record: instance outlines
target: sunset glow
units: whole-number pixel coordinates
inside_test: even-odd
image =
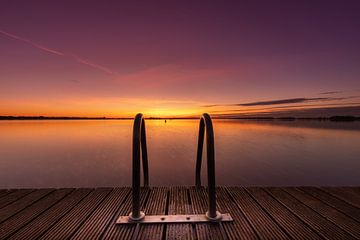
[[[360,0],[79,0],[0,0],[0,239],[137,239],[142,240],[221,239],[360,239]]]
[[[141,111],[148,117],[191,117],[206,112],[219,117],[269,116],[301,116],[324,117],[335,115],[360,115],[359,47],[360,35],[358,30],[360,6],[355,1],[342,5],[319,1],[315,3],[304,1],[293,3],[282,1],[275,3],[265,2],[261,4],[246,2],[220,4],[220,2],[210,4],[177,2],[144,2],[140,5],[125,1],[102,4],[90,1],[85,4],[71,2],[59,3],[50,2],[34,3],[19,1],[4,2],[0,9],[1,20],[0,35],[0,115],[25,116],[130,117]]]

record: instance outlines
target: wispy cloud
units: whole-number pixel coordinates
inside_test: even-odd
[[[35,42],[25,38],[16,35],[2,30],[0,30],[0,34],[2,34],[12,39],[20,41],[28,44],[42,51],[52,54],[70,59],[79,63],[90,67],[101,71],[111,75],[117,75],[119,74],[115,72],[108,68],[90,61],[85,59],[81,57],[79,57],[73,54],[67,54],[63,52],[39,44]]]
[[[9,37],[13,39],[21,41],[29,44],[36,48],[49,53],[55,54],[60,56],[64,56],[65,54],[50,48],[43,46],[40,45],[27,39],[17,36],[8,32],[7,32],[0,30],[0,33]]]
[[[342,91],[330,91],[326,92],[322,92],[319,94],[324,95],[330,95],[335,94],[342,93]]]
[[[314,102],[323,101],[342,100],[347,99],[352,97],[335,98],[329,97],[319,97],[315,98],[292,98],[288,99],[272,100],[266,101],[250,102],[246,103],[230,104],[217,104],[205,105],[201,107],[208,107],[227,106],[265,106],[272,105],[291,104],[303,103]]]
[[[89,61],[82,58],[76,57],[78,56],[73,56],[76,61],[82,64],[89,66],[93,68],[95,68],[112,75],[117,75],[119,74],[115,72],[110,69],[100,65],[94,63]]]
[[[220,110],[210,111],[210,113],[224,113],[231,112],[229,113],[248,112],[269,111],[273,112],[274,110],[291,109],[304,109],[308,108],[327,107],[341,107],[343,106],[348,107],[356,105],[356,106],[360,106],[360,102],[355,102],[351,103],[333,103],[317,104],[319,103],[311,104],[304,104],[285,106],[278,106],[258,108],[242,109],[226,109]]]
[[[327,100],[330,98],[293,98],[289,99],[273,100],[268,101],[264,101],[245,103],[235,104],[233,105],[242,106],[257,106],[272,105],[287,104],[302,103],[307,102],[320,101]]]
[[[305,108],[297,109],[287,109],[276,111],[268,111],[264,110],[255,112],[248,112],[216,113],[212,113],[212,117],[227,118],[246,118],[250,117],[251,118],[256,117],[254,118],[261,117],[308,117],[312,118],[323,117],[329,117],[337,115],[348,116],[346,115],[360,116],[360,105],[354,105],[350,106],[346,106],[324,107]]]

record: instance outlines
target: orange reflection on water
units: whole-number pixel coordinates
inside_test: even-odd
[[[214,120],[217,173],[217,183],[229,185],[359,185],[360,164],[358,160],[360,153],[358,146],[360,139],[359,123],[301,122],[289,122],[267,121],[262,122],[230,120]],[[0,167],[2,171],[0,182],[1,188],[22,187],[69,187],[122,186],[131,184],[131,156],[132,120],[97,120],[43,121],[0,121]],[[197,146],[198,120],[156,120],[147,120],[146,123],[151,185],[194,185],[195,162]],[[207,177],[204,171],[203,177]]]

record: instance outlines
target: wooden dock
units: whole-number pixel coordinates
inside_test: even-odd
[[[235,187],[218,187],[217,192],[217,199],[218,209],[222,212],[230,212],[235,222],[220,223],[184,224],[149,224],[115,225],[118,216],[129,214],[131,207],[131,188],[63,189],[28,189],[0,190],[0,239],[360,239],[360,187],[319,188],[315,187],[285,188]],[[207,194],[204,188],[198,190],[193,187],[157,187],[142,190],[141,201],[146,214],[190,214],[205,213],[207,206]]]

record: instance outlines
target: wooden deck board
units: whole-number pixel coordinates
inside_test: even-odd
[[[8,239],[25,239],[29,240],[33,239],[37,239],[49,229],[53,225],[60,219],[65,215],[74,207],[85,197],[92,191],[89,189],[78,189],[72,192],[49,209],[38,217],[22,228],[13,235]]]
[[[252,195],[248,194],[244,188],[229,188],[229,191],[233,198],[236,203],[243,212],[245,216],[253,227],[261,239],[264,236],[273,236],[277,239],[288,239],[288,236],[281,228],[267,213],[251,196]]]
[[[264,210],[274,219],[291,238],[296,239],[321,239],[321,237],[314,231],[310,228],[305,225],[300,219],[293,214],[287,209],[282,206],[279,202],[266,192],[262,189],[253,187],[247,189],[247,190],[257,202],[257,203],[261,205]]]
[[[3,189],[4,190],[0,190],[0,199],[10,193],[15,191],[17,190],[13,190]]]
[[[330,187],[326,188],[321,188],[325,191],[357,207],[360,208],[360,196],[358,188],[334,187]]]
[[[124,225],[120,226],[115,224],[116,221],[119,216],[129,215],[131,211],[132,197],[131,195],[128,195],[125,202],[115,214],[116,215],[112,216],[112,220],[103,235],[104,240],[105,239],[132,239],[132,238],[137,226],[134,224],[128,225]],[[145,206],[144,205],[149,194],[149,190],[147,189],[142,189],[141,192],[140,198],[141,206]]]
[[[287,193],[284,189],[276,188],[268,188],[267,190],[279,201],[296,215],[310,227],[316,231],[323,237],[327,239],[355,239],[351,235],[344,231],[333,223],[329,221],[318,213],[294,197]]]
[[[162,215],[166,213],[168,193],[168,189],[164,188],[152,188],[149,197],[145,205],[144,212],[150,215]],[[156,239],[162,239],[163,234],[163,230],[166,225],[162,224],[142,224],[137,226],[138,230],[134,236],[134,239],[145,239],[149,240]]]
[[[111,189],[97,189],[92,192],[86,197],[76,206],[47,231],[40,239],[66,239],[70,238],[81,225],[87,218],[96,208],[109,193]]]
[[[125,200],[131,190],[128,188],[116,188],[107,197],[77,231],[72,237],[71,239],[98,239],[105,230],[111,220],[108,216],[113,216]]]
[[[0,239],[177,239],[325,239],[360,239],[360,223],[359,219],[360,191],[358,187],[324,188],[308,187],[290,188],[236,187],[218,187],[217,192],[217,200],[218,210],[223,213],[230,212],[235,222],[190,224],[149,224],[116,225],[115,222],[120,215],[128,215],[131,210],[132,197],[130,188],[67,189],[37,189],[0,190],[0,202],[3,206],[0,210]],[[147,215],[160,214],[204,214],[208,207],[208,198],[206,188],[184,187],[156,187],[141,189],[141,204]]]
[[[223,223],[223,226],[229,239],[247,239],[251,240],[254,239],[258,239],[257,235],[255,231],[250,224],[246,218],[244,214],[234,201],[226,188],[222,187],[217,189],[217,202],[218,208],[221,213],[230,213],[234,221],[232,222]]]
[[[41,189],[32,192],[29,194],[12,203],[7,205],[4,207],[0,209],[0,223],[4,222],[7,219],[16,214],[22,210],[30,206],[37,201],[48,194],[55,190],[51,189]]]
[[[0,225],[0,239],[4,239],[17,232],[20,228],[24,226],[30,222],[53,205],[63,198],[73,190],[71,189],[59,189],[61,190],[54,191],[37,201],[33,204],[14,215],[8,219]]]
[[[25,190],[17,190],[13,191],[10,193],[4,196],[0,199],[0,209],[12,203],[21,198],[34,191],[35,190],[27,189]]]
[[[312,187],[302,187],[301,190],[309,194],[318,199],[331,206],[342,212],[348,216],[352,218],[358,222],[360,222],[360,208],[357,208],[342,200],[318,188]]]
[[[336,209],[330,206],[319,201],[311,195],[305,194],[298,189],[292,188],[286,188],[286,191],[296,198],[321,215],[354,237],[360,240],[360,232],[358,228],[359,226],[358,222],[357,222]]]
[[[201,240],[202,239],[225,239],[228,237],[227,236],[223,234],[223,226],[217,223],[203,223],[199,224],[195,225],[197,239]],[[208,209],[208,201],[207,192],[205,188],[196,189],[195,187],[191,188],[190,189],[190,196],[191,202],[193,206],[194,214],[204,214]]]
[[[193,214],[193,212],[187,188],[185,187],[170,187],[168,213],[169,215],[188,214]],[[167,224],[166,239],[189,240],[194,239],[194,235],[195,233],[193,229],[194,225],[190,224]]]

